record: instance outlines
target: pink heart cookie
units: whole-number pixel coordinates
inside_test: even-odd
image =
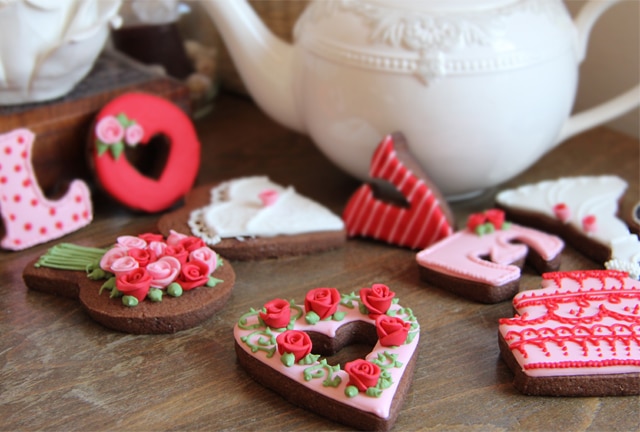
[[[364,430],[387,430],[392,427],[408,388],[416,359],[419,336],[419,325],[411,310],[396,303],[395,294],[382,284],[375,284],[370,288],[364,288],[357,294],[340,295],[335,288],[317,288],[307,293],[304,304],[298,304],[282,299],[274,299],[259,310],[252,310],[241,317],[234,328],[235,346],[239,363],[256,381],[278,393],[290,402],[338,422]],[[343,366],[330,364],[320,355],[332,355],[351,343],[365,343],[374,347],[365,358],[348,362]]]

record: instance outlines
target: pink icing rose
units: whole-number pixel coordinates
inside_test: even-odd
[[[127,273],[135,269],[139,268],[139,263],[132,257],[128,255],[117,259],[113,261],[109,270],[117,276]]]
[[[128,249],[136,248],[140,249],[144,249],[147,247],[147,243],[144,239],[134,236],[124,235],[126,236],[119,236],[117,239],[117,244],[122,246]]]
[[[152,233],[146,232],[148,233],[139,234],[138,237],[144,240],[148,243],[152,242],[153,241],[163,241],[164,237],[160,234]]]
[[[183,246],[179,244],[174,246],[170,245],[165,248],[164,253],[165,256],[172,256],[177,258],[183,266],[186,263],[189,255],[189,251],[185,250]]]
[[[123,139],[124,135],[124,130],[122,126],[115,116],[106,116],[99,121],[96,125],[95,129],[96,135],[99,140],[105,144],[109,145],[114,144],[119,142]]]
[[[150,241],[148,245],[149,250],[153,251],[154,254],[159,257],[163,255],[167,246],[167,244],[162,241]]]
[[[180,272],[181,266],[179,260],[171,256],[164,256],[147,266],[146,268],[151,277],[151,287],[163,289],[164,288],[174,281],[175,281]]]
[[[173,230],[170,230],[170,235],[167,237],[166,242],[169,246],[174,246],[180,243],[181,240],[188,237],[188,236],[177,232]]]
[[[142,139],[144,135],[144,130],[139,124],[135,123],[126,128],[125,133],[125,142],[128,144],[133,146],[139,143]]]
[[[108,250],[103,256],[100,261],[100,268],[105,271],[112,272],[111,267],[114,261],[120,258],[127,256],[127,249],[119,245],[115,245],[115,246]]]
[[[210,275],[217,267],[217,254],[212,250],[208,247],[204,246],[190,252],[188,261],[195,261],[197,260],[203,262],[208,265]]]

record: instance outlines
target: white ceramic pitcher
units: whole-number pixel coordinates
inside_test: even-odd
[[[272,35],[245,0],[203,0],[221,34],[248,89],[261,108],[281,124],[307,134],[330,160],[350,174],[366,181],[372,152],[383,136],[396,130],[405,134],[412,152],[447,197],[469,196],[507,180],[525,170],[558,143],[575,134],[623,114],[640,103],[640,85],[592,109],[570,117],[577,86],[579,65],[584,59],[589,33],[595,21],[615,0],[589,1],[573,22],[561,0],[317,0],[311,3],[296,24],[292,46]]]

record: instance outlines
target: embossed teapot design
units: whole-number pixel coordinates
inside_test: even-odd
[[[465,197],[499,184],[522,172],[558,143],[575,134],[616,117],[640,105],[640,85],[592,109],[570,116],[578,81],[578,66],[584,58],[590,30],[598,17],[616,1],[589,1],[573,22],[561,0],[324,0],[311,2],[294,27],[294,44],[287,44],[270,33],[245,0],[206,0],[204,4],[220,31],[243,80],[258,105],[275,120],[292,129],[307,134],[333,163],[354,176],[366,181],[371,156],[382,136],[394,131],[402,131],[419,163],[448,197]]]

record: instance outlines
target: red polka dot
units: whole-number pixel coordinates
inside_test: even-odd
[[[31,184],[31,180],[29,178],[25,179],[22,183],[23,187],[29,187]]]
[[[18,136],[17,141],[19,144],[23,144],[25,141],[23,136]]]
[[[54,208],[50,208],[49,213],[52,216],[56,214],[56,209]]]
[[[30,231],[32,228],[32,224],[30,223],[25,223],[24,228],[25,231]]]
[[[21,196],[17,194],[13,197],[14,202],[18,203],[19,202],[21,201]]]
[[[31,205],[34,207],[38,205],[38,200],[36,199],[32,199],[31,201]]]
[[[15,221],[16,219],[16,215],[14,214],[10,214],[9,216],[9,220],[11,221]]]
[[[39,230],[40,234],[44,235],[45,233],[46,235],[47,229],[46,227],[45,227],[41,227]]]
[[[15,245],[19,245],[21,244],[21,240],[19,239],[15,239],[14,242]]]
[[[82,201],[82,197],[79,195],[78,194],[75,198],[75,202],[78,203],[80,203]]]
[[[55,223],[55,227],[58,229],[62,229],[63,227],[63,226],[62,222],[59,221]]]
[[[78,214],[74,213],[72,216],[72,220],[74,221],[78,221],[79,219],[79,218]]]
[[[1,178],[0,176],[0,183],[2,184],[6,184],[8,180],[6,176],[2,176]]]
[[[5,147],[4,152],[5,154],[9,155],[13,152],[12,151],[11,147]]]
[[[23,151],[21,154],[21,156],[24,160],[25,159],[29,156],[28,155],[27,151]]]
[[[16,172],[20,172],[22,170],[22,166],[20,165],[15,165],[14,167],[14,171]]]
[[[89,219],[89,213],[86,209],[85,211],[83,211],[82,215],[84,219]]]

